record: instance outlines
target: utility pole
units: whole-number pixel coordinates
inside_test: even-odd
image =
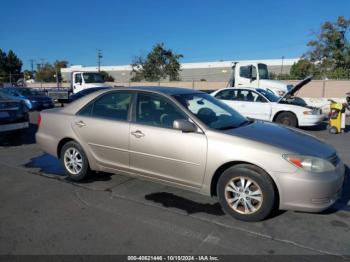
[[[282,56],[282,60],[281,69],[281,75],[283,72],[283,66],[284,60],[284,56]]]
[[[31,71],[33,77],[34,71],[34,64],[35,60],[33,59],[29,59],[29,60],[31,67]]]
[[[103,59],[102,51],[103,50],[99,49],[97,51],[97,57],[98,61],[97,59],[98,65],[98,72],[100,72],[101,60],[102,57]]]

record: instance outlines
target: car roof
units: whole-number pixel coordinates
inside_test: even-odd
[[[198,90],[194,90],[189,88],[175,87],[157,86],[136,86],[134,87],[130,87],[126,89],[128,90],[147,91],[151,91],[155,92],[162,93],[170,95],[185,94],[201,93],[205,93]]]
[[[187,88],[174,87],[154,86],[136,86],[134,87],[119,87],[107,89],[98,90],[94,92],[80,98],[61,109],[62,112],[72,113],[73,112],[77,112],[80,108],[93,99],[99,96],[99,95],[106,94],[110,92],[121,91],[141,91],[152,92],[160,94],[170,95],[170,96],[174,95],[191,94],[207,94],[200,91]]]

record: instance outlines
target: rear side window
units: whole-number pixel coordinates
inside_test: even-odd
[[[129,92],[117,92],[113,93],[109,93],[104,95],[88,105],[83,108],[79,113],[79,115],[99,118],[103,118],[122,121],[127,121],[128,117],[128,113],[132,99],[133,94]]]

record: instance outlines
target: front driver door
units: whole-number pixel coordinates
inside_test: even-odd
[[[270,118],[271,112],[271,107],[270,103],[267,102],[265,98],[264,98],[256,92],[251,90],[241,90],[239,95],[241,102],[240,106],[240,110],[244,116],[256,119],[267,120],[271,119]]]
[[[140,92],[137,97],[137,101],[133,118],[130,128],[130,168],[135,172],[153,178],[165,180],[176,183],[194,187],[201,187],[205,170],[207,148],[207,140],[205,134],[200,132],[186,133],[179,130],[173,129],[173,121],[179,119],[189,119],[169,98],[151,93],[144,93]]]

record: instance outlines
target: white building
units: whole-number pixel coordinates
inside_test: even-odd
[[[191,80],[200,81],[228,81],[231,75],[231,69],[234,62],[257,62],[267,64],[270,73],[280,74],[281,73],[289,73],[291,66],[300,59],[296,58],[293,59],[277,59],[261,60],[219,61],[209,62],[187,63],[182,63],[181,66],[180,79],[183,81],[193,81]],[[109,73],[115,80],[115,82],[128,82],[131,77],[131,73],[132,69],[131,65],[117,65],[115,66],[101,66],[100,70]],[[70,67],[61,69],[61,72],[64,80],[69,80],[71,71],[85,71],[89,72],[98,70],[97,66],[91,67],[87,67],[79,65],[75,65]]]

